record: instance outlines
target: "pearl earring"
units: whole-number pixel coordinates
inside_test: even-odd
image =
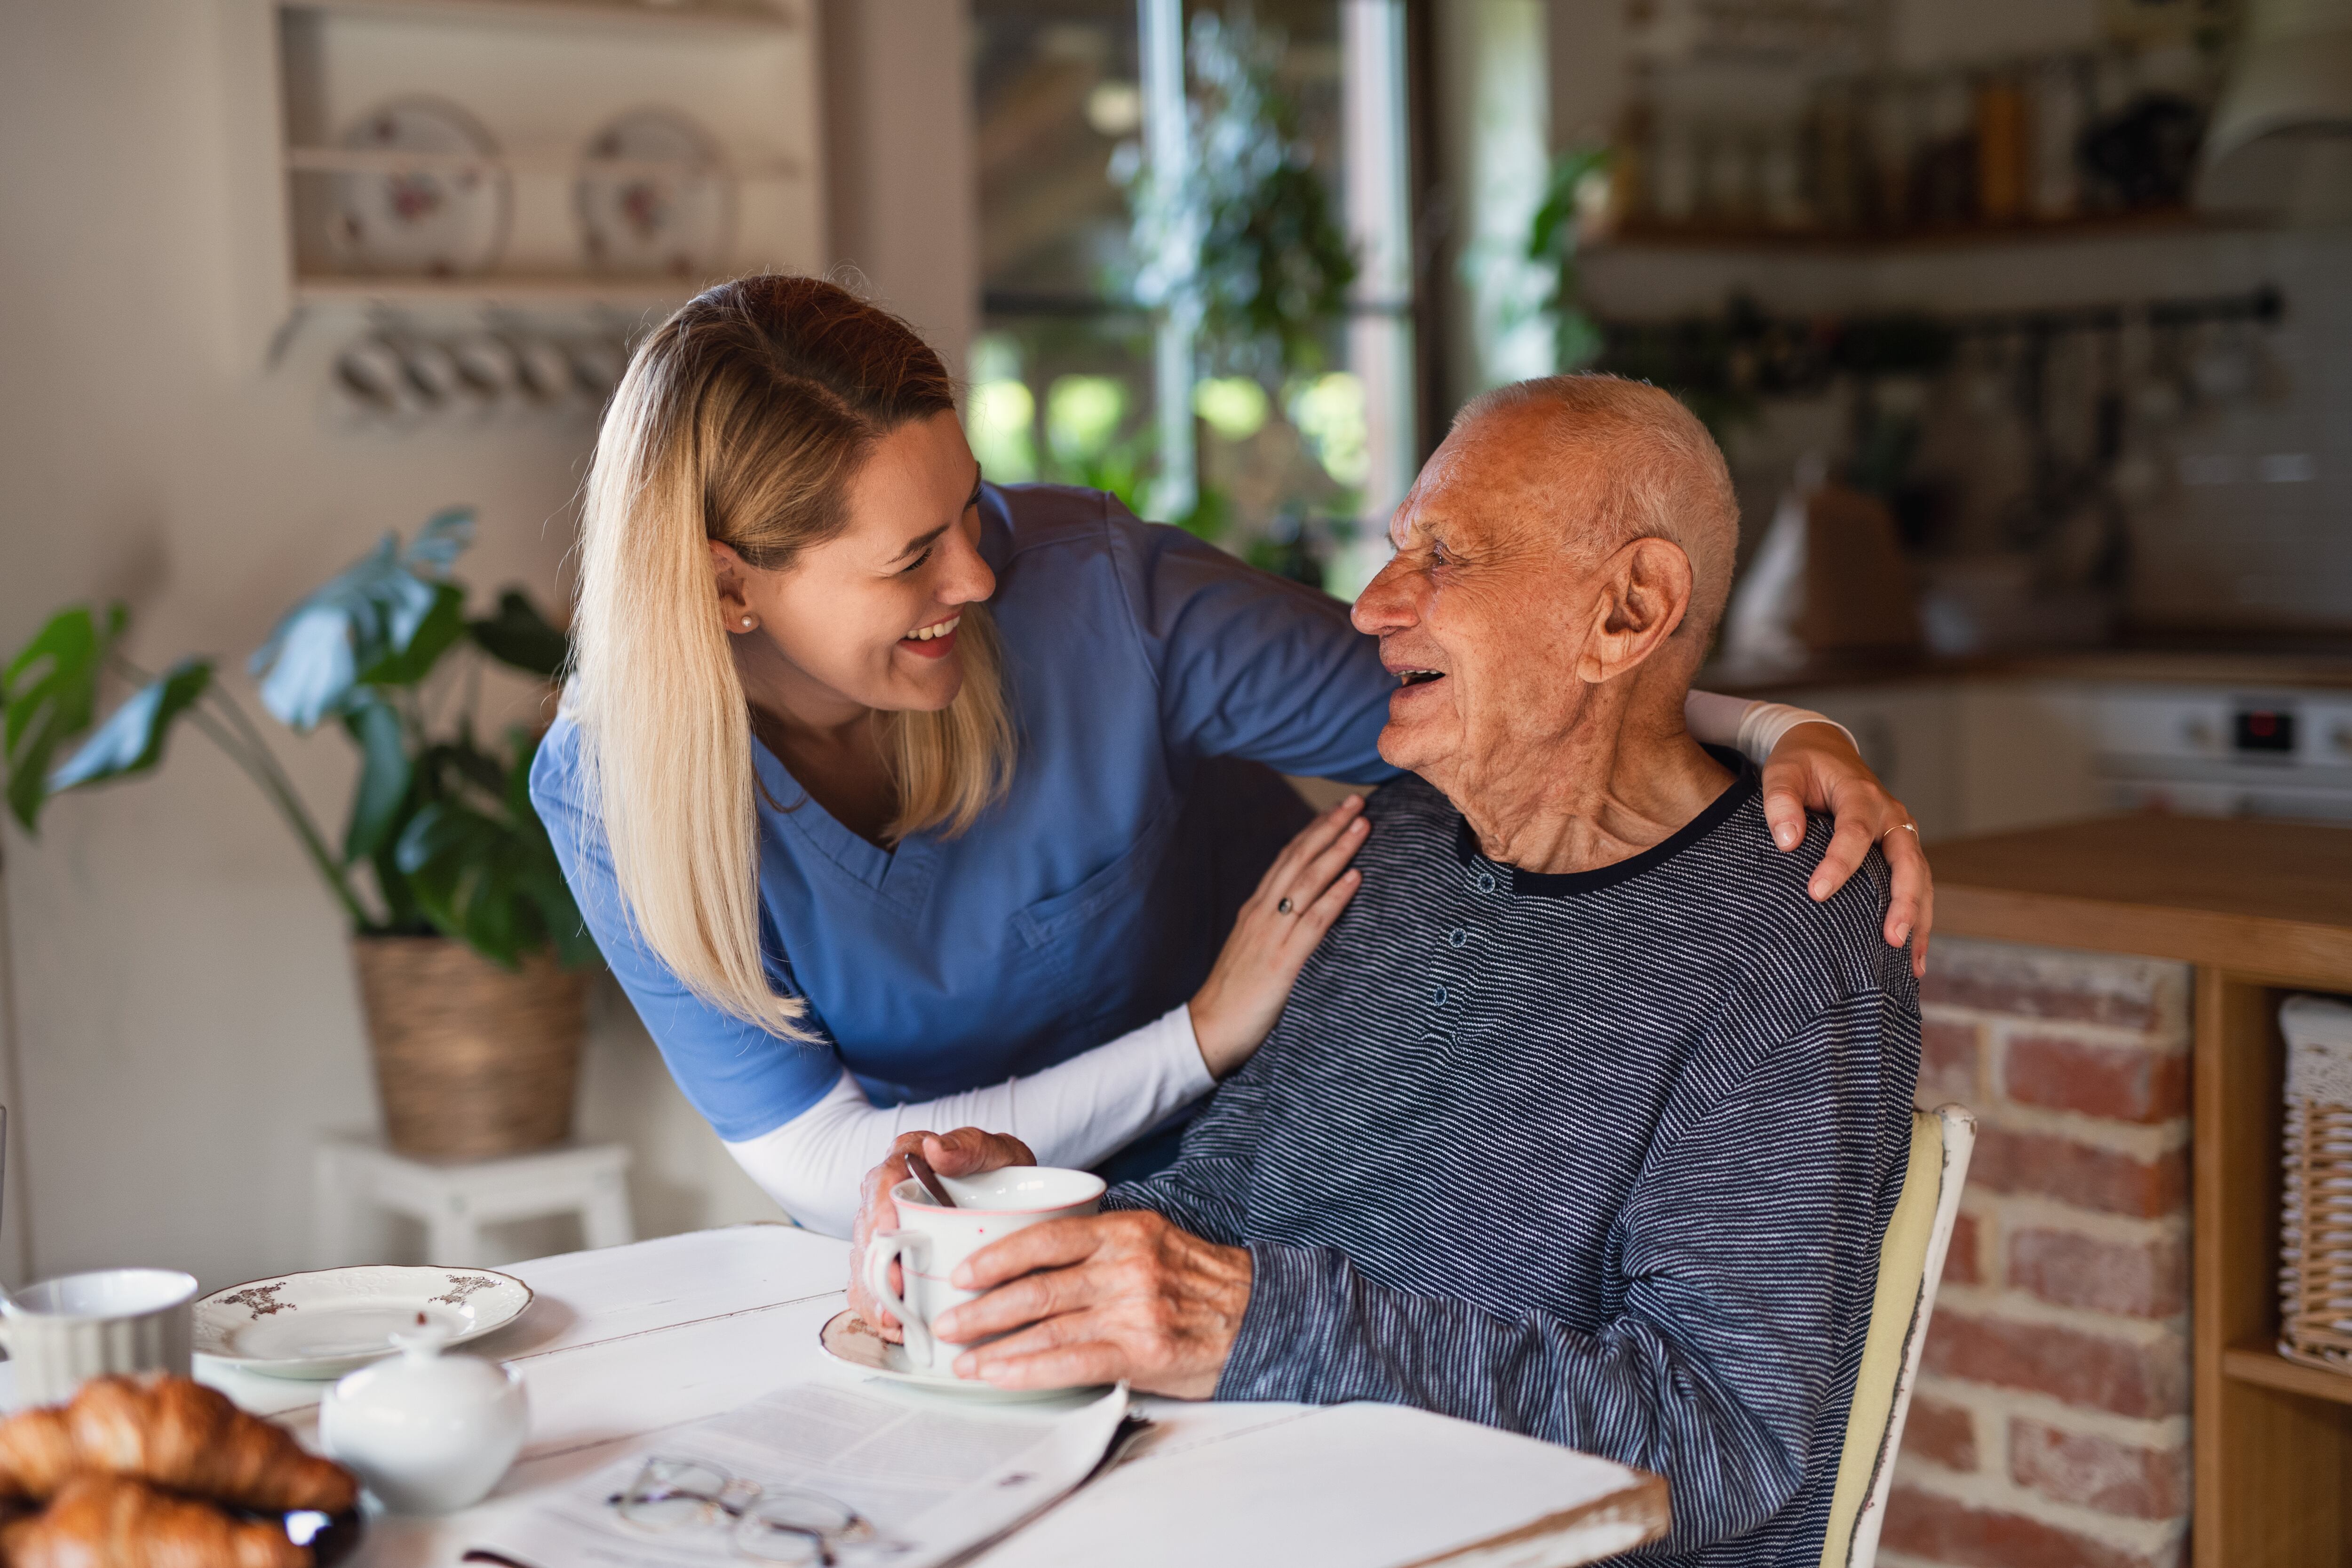
[[[741,618],[741,624],[747,630],[755,625],[754,617],[747,615]]]

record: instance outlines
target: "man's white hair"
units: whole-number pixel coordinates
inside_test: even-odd
[[[1573,454],[1593,459],[1578,489],[1563,495],[1563,517],[1582,546],[1603,557],[1636,538],[1660,538],[1679,546],[1690,561],[1695,577],[1692,602],[1675,636],[1705,644],[1711,638],[1727,600],[1738,554],[1738,505],[1723,454],[1703,423],[1673,395],[1649,384],[1601,374],[1577,374],[1528,380],[1493,389],[1471,400],[1456,415],[1452,427],[1458,432],[1492,416],[1527,409],[1543,413],[1562,458]]]

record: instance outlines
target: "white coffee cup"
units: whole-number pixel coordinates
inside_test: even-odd
[[[0,1335],[15,1367],[15,1399],[18,1409],[68,1400],[84,1382],[97,1375],[156,1371],[186,1376],[191,1371],[192,1303],[200,1287],[193,1276],[174,1270],[131,1268],[88,1272],[40,1282],[0,1301]]]
[[[971,1177],[940,1178],[959,1207],[940,1208],[919,1181],[901,1182],[891,1193],[899,1218],[899,1227],[871,1237],[865,1257],[866,1284],[904,1327],[906,1358],[915,1368],[945,1372],[968,1345],[940,1343],[929,1325],[951,1308],[983,1294],[951,1285],[953,1270],[976,1252],[1013,1233],[1051,1219],[1095,1215],[1107,1185],[1102,1177],[1080,1170],[1014,1165]],[[906,1289],[903,1296],[889,1289],[889,1266],[900,1262]]]
[[[406,364],[398,348],[382,336],[371,336],[347,347],[335,358],[333,384],[348,403],[362,414],[404,422],[421,415],[426,408],[421,393],[408,376]]]

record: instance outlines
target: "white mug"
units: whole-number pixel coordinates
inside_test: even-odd
[[[917,1369],[945,1371],[968,1345],[939,1343],[929,1325],[950,1308],[976,1299],[983,1292],[956,1288],[950,1281],[955,1268],[979,1250],[1012,1233],[1052,1219],[1096,1215],[1107,1184],[1101,1177],[1086,1171],[1031,1166],[1013,1166],[971,1177],[940,1177],[958,1208],[939,1207],[919,1181],[904,1181],[892,1190],[900,1226],[869,1239],[865,1259],[866,1283],[877,1299],[895,1315],[904,1329],[906,1359]],[[900,1262],[906,1285],[903,1296],[889,1289],[889,1265]]]
[[[399,350],[383,336],[371,336],[347,347],[335,359],[333,384],[352,405],[362,414],[402,421],[419,416],[425,409],[422,395],[409,378],[406,364]]]
[[[198,1290],[198,1280],[184,1272],[151,1268],[120,1268],[77,1274],[37,1283],[0,1301],[0,1334],[15,1367],[15,1398],[18,1409],[68,1400],[86,1379],[103,1374],[159,1371],[186,1377],[191,1370],[192,1303]]]

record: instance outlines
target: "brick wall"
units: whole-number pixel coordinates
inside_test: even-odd
[[[1880,1556],[1886,1568],[2150,1568],[2185,1561],[2189,1500],[2189,966],[2168,962],[1937,938],[1924,994],[1923,1106],[1956,1100],[1977,1110],[1979,1136],[1897,1468]]]

